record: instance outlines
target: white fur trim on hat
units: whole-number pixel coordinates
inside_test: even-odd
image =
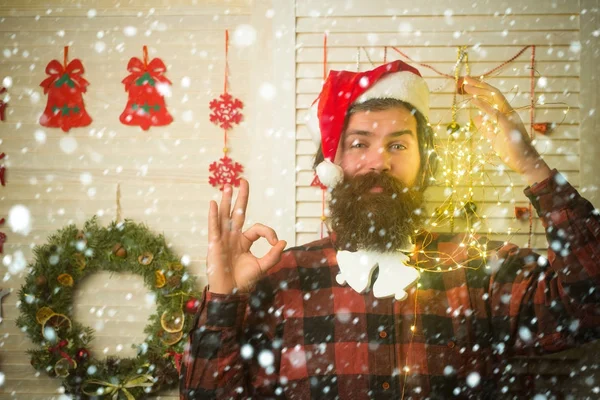
[[[357,99],[353,104],[359,104],[371,99],[380,98],[394,98],[411,104],[429,120],[429,89],[425,80],[421,77],[409,71],[401,71],[399,72],[391,73],[383,77],[361,95]]]
[[[402,71],[386,75],[363,93],[353,104],[362,103],[368,100],[376,98],[394,98],[409,103],[422,113],[425,118],[429,119],[430,110],[429,107],[429,89],[425,80],[421,77],[409,71]],[[321,134],[319,125],[318,112],[319,101],[316,101],[310,108],[305,119],[306,125],[311,135],[313,141],[318,147],[321,142]]]
[[[330,188],[334,187],[343,180],[343,171],[341,167],[327,159],[318,164],[316,168],[316,172],[319,179],[322,184]]]

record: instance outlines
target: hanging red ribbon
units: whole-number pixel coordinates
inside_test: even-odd
[[[68,360],[71,364],[76,365],[75,361],[65,352],[61,349],[68,345],[68,341],[65,339],[63,339],[56,345],[48,348],[48,351],[52,353],[58,352],[62,357]]]

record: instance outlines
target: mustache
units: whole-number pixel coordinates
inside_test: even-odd
[[[386,173],[369,172],[369,173],[352,177],[345,177],[343,181],[331,192],[334,197],[336,192],[342,191],[346,192],[355,193],[359,195],[369,192],[373,187],[381,187],[386,194],[396,194],[407,193],[409,190],[403,183]]]

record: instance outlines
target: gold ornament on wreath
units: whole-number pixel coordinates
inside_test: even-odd
[[[37,347],[29,350],[32,366],[39,371],[62,379],[65,393],[77,398],[101,397],[108,396],[112,399],[139,399],[162,390],[177,387],[181,355],[193,319],[190,315],[198,309],[189,305],[198,304],[199,293],[193,291],[194,280],[180,260],[167,245],[163,236],[154,234],[146,226],[129,221],[111,223],[108,227],[101,227],[94,216],[80,231],[73,225],[65,227],[50,237],[48,243],[34,248],[35,261],[30,265],[31,271],[20,291],[20,315],[16,322]],[[86,277],[99,271],[126,272],[141,275],[147,288],[156,295],[156,309],[144,330],[147,336],[144,342],[133,347],[137,349],[137,356],[130,358],[109,357],[105,359],[98,358],[89,350],[95,331],[73,320],[73,296],[78,284]]]

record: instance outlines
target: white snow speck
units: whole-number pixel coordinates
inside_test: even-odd
[[[7,76],[3,79],[2,84],[3,86],[8,89],[9,88],[12,86],[13,82],[13,81],[12,77],[8,76]]]
[[[537,86],[540,88],[545,88],[547,86],[548,82],[546,77],[540,77],[537,82]]]
[[[276,93],[276,89],[274,85],[270,83],[266,82],[260,86],[259,90],[260,96],[266,100],[271,100],[275,97]]]
[[[274,362],[274,356],[272,352],[268,350],[262,350],[258,355],[258,361],[261,367],[266,368],[272,366]]]
[[[364,76],[359,80],[359,84],[362,88],[366,88],[369,84],[369,78],[365,76]]]
[[[91,173],[87,172],[85,172],[80,175],[80,180],[83,185],[88,185],[92,183],[92,177]]]
[[[31,215],[29,209],[23,205],[18,204],[12,207],[9,211],[8,220],[8,224],[13,232],[21,234],[25,236],[28,235],[31,230]]]
[[[64,137],[60,139],[59,146],[62,151],[67,154],[71,154],[72,153],[76,150],[78,146],[77,141],[73,136],[64,136]]]
[[[252,45],[256,42],[257,33],[254,27],[250,25],[246,24],[242,24],[237,27],[233,33],[232,43],[238,47],[247,47]]]
[[[97,41],[94,46],[95,51],[99,53],[102,53],[106,48],[106,43],[102,41]]]
[[[43,335],[45,339],[52,343],[56,341],[57,337],[56,332],[53,327],[48,326],[43,329]]]
[[[46,133],[42,130],[36,130],[34,134],[35,139],[37,143],[42,144],[44,144],[46,141]]]
[[[8,270],[10,274],[14,275],[18,274],[24,270],[27,266],[27,262],[22,251],[18,250],[12,255],[6,255],[3,259],[4,265],[8,266]]]
[[[191,257],[188,255],[183,255],[180,260],[182,265],[187,267],[188,266],[190,265],[191,261]]]
[[[241,347],[240,352],[240,353],[243,359],[247,360],[251,359],[254,353],[254,348],[249,344],[245,344]]]
[[[89,9],[87,13],[87,17],[90,18],[94,18],[97,14],[97,13],[96,9]]]
[[[185,122],[192,122],[193,118],[193,114],[192,110],[187,110],[182,113],[182,120]]]
[[[476,372],[473,372],[469,374],[466,379],[467,385],[472,388],[474,388],[480,384],[481,378],[480,374]]]
[[[166,83],[157,83],[156,86],[157,91],[164,97],[171,97],[172,94],[170,85]]]
[[[0,372],[0,387],[2,387],[4,385],[5,381],[5,377],[4,373]]]
[[[186,88],[190,87],[191,83],[191,78],[187,76],[186,76],[181,79],[181,86],[185,88]]]
[[[126,36],[132,37],[136,35],[137,33],[137,28],[136,28],[133,26],[126,26],[123,31]]]
[[[519,335],[520,339],[527,343],[529,343],[533,340],[533,336],[532,333],[529,328],[523,326],[519,328]]]

